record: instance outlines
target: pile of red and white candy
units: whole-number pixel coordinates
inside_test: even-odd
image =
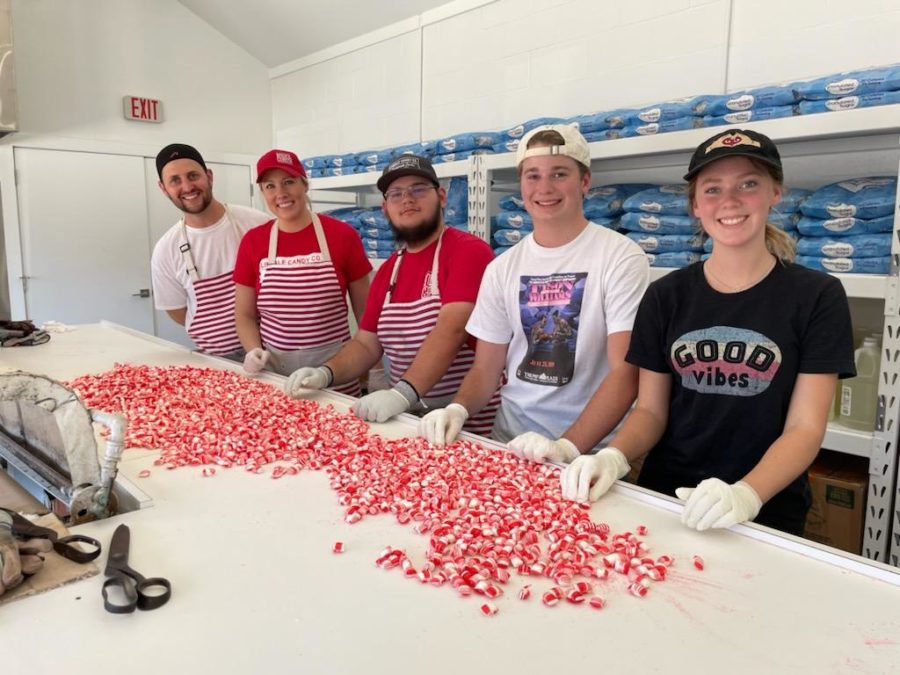
[[[240,466],[253,473],[267,473],[274,478],[308,469],[326,469],[350,525],[372,515],[392,514],[399,524],[410,524],[417,533],[430,535],[423,563],[417,567],[404,550],[387,547],[374,561],[380,568],[399,568],[408,578],[432,585],[449,585],[461,596],[479,595],[486,599],[479,609],[488,617],[498,611],[490,600],[502,595],[514,575],[550,582],[541,599],[549,607],[563,601],[602,609],[606,603],[598,588],[618,587],[610,580],[622,580],[629,594],[643,598],[654,583],[664,581],[673,560],[669,555],[650,556],[642,525],[633,532],[612,533],[607,524],[592,522],[586,506],[561,498],[558,469],[521,460],[511,454],[464,441],[436,448],[420,438],[387,439],[367,433],[368,425],[351,414],[343,414],[309,400],[291,400],[270,385],[233,372],[189,367],[158,367],[118,365],[110,372],[82,377],[69,383],[90,407],[123,413],[129,418],[126,447],[160,448],[156,464],[171,468],[202,464],[205,476],[215,475],[215,466]],[[525,601],[531,596],[531,583],[521,586],[517,596]],[[341,553],[345,545],[338,541],[332,550]],[[702,570],[703,562],[695,556],[694,566]]]

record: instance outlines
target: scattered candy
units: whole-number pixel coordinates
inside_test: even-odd
[[[336,541],[338,542],[335,542],[332,548],[333,553],[340,553],[344,552],[344,543],[340,541]]]
[[[692,562],[694,567],[699,570],[704,570],[705,566],[704,560],[698,555],[694,555],[692,558]]]
[[[145,478],[150,476],[152,472],[148,469],[144,469],[139,472],[138,475],[139,478]]]
[[[325,471],[348,525],[384,513],[428,539],[424,555],[408,556],[405,550],[386,547],[374,561],[383,570],[398,568],[406,577],[435,586],[450,585],[462,598],[476,594],[485,599],[497,599],[514,576],[543,578],[555,585],[540,596],[544,605],[553,607],[562,600],[601,609],[606,601],[593,594],[593,586],[616,574],[626,578],[628,592],[643,598],[652,584],[664,581],[673,560],[669,555],[649,556],[649,546],[639,538],[648,532],[643,524],[624,532],[612,532],[608,524],[591,521],[591,505],[562,499],[557,470],[464,440],[438,449],[420,438],[387,439],[369,435],[366,422],[305,399],[292,400],[266,383],[229,371],[188,367],[118,366],[106,373],[81,377],[69,383],[90,407],[121,412],[129,417],[125,447],[159,448],[160,456],[153,464],[170,469],[200,465],[202,477],[214,476],[218,467],[236,468],[277,479],[307,470]],[[523,600],[530,598],[532,586],[526,583],[516,594]],[[498,611],[489,601],[480,606],[486,616]],[[333,553],[344,551],[343,541],[334,543]],[[702,559],[695,555],[694,566],[703,570]]]

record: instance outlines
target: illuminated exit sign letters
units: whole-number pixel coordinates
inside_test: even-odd
[[[158,100],[134,96],[126,96],[123,97],[123,108],[125,118],[138,121],[159,123],[163,120],[162,111],[162,102]]]

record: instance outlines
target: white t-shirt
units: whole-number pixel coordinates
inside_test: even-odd
[[[508,344],[506,367],[508,381],[501,389],[502,402],[491,436],[503,443],[528,430],[556,439],[571,426],[608,373],[607,335],[631,330],[636,312],[649,280],[649,265],[645,253],[631,240],[609,229],[590,223],[574,241],[560,247],[548,248],[538,245],[531,234],[489,264],[482,281],[477,301],[466,328],[471,335],[494,344]]]
[[[227,205],[235,224],[230,223],[226,213],[215,225],[204,228],[187,227],[187,237],[201,280],[233,271],[237,252],[241,238],[249,229],[271,220],[271,216],[252,208],[238,205]],[[180,220],[160,238],[154,248],[151,260],[151,268],[155,307],[160,310],[173,310],[187,307],[186,325],[190,326],[196,306],[196,300],[192,284],[180,248],[182,241]]]

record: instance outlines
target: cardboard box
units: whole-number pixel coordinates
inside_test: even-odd
[[[860,554],[864,524],[868,481],[868,463],[865,459],[832,453],[822,453],[808,471],[812,493],[812,504],[806,520],[805,533],[806,538],[855,554]]]

